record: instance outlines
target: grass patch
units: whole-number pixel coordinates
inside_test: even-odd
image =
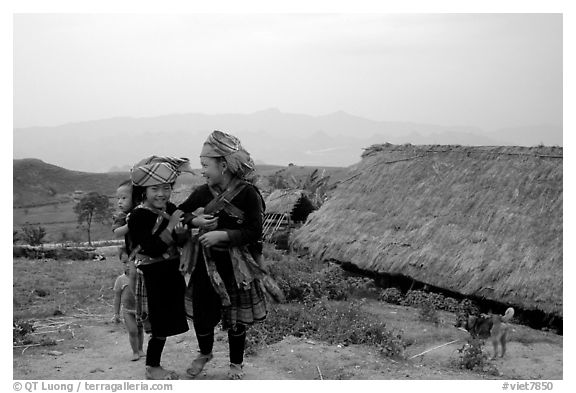
[[[455,362],[458,368],[479,372],[495,376],[501,375],[500,373],[494,364],[489,362],[488,357],[483,351],[483,344],[482,340],[476,339],[471,339],[458,350],[458,357]]]
[[[401,356],[406,346],[399,334],[390,332],[378,317],[362,309],[362,302],[356,297],[370,295],[376,298],[377,291],[372,279],[354,276],[346,272],[336,264],[324,263],[293,255],[266,245],[264,249],[264,257],[267,262],[270,273],[283,291],[287,303],[272,305],[266,321],[249,329],[246,350],[247,354],[254,354],[260,347],[282,341],[287,336],[311,338],[333,344],[363,344],[375,346],[386,356]]]
[[[313,304],[309,303],[305,304],[295,303],[276,305],[271,309],[267,318],[264,322],[251,327],[248,331],[246,350],[247,355],[256,353],[260,347],[282,341],[287,336],[311,338],[332,344],[363,344],[377,347],[384,356],[401,357],[406,346],[399,333],[390,332],[384,323],[379,320],[374,315],[362,310],[361,301],[344,302],[332,301],[324,298]]]
[[[112,313],[113,293],[112,288],[116,277],[122,273],[123,265],[115,258],[109,257],[103,261],[44,260],[40,259],[35,260],[23,259],[18,258],[13,260],[13,319],[18,320],[46,317],[70,313],[77,307],[85,309],[97,309]]]
[[[372,279],[352,275],[341,269],[339,265],[332,263],[324,263],[312,260],[308,258],[303,258],[276,250],[269,246],[264,248],[264,257],[267,262],[270,273],[284,293],[287,302],[295,302],[310,303],[324,297],[330,300],[347,300],[353,297],[377,297],[377,289]]]

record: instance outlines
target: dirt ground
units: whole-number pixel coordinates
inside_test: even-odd
[[[383,357],[373,348],[354,345],[332,345],[304,338],[286,337],[283,341],[261,349],[254,355],[245,357],[245,379],[258,380],[309,380],[328,379],[365,380],[388,379],[541,379],[545,380],[562,379],[562,337],[549,333],[533,330],[519,325],[512,325],[512,335],[506,357],[493,362],[500,375],[495,375],[458,369],[453,363],[464,341],[444,346],[409,360],[396,360]],[[144,357],[137,361],[130,361],[131,352],[123,325],[103,320],[79,320],[69,329],[49,336],[61,340],[56,346],[46,346],[15,348],[13,352],[13,378],[39,380],[49,379],[124,380],[139,380],[144,378]],[[406,349],[406,359],[429,349],[456,339],[466,340],[466,333],[449,327],[450,317],[447,313],[443,327],[429,326],[418,321],[415,311],[409,308],[384,304],[380,302],[368,302],[366,306],[387,320],[388,327],[404,326],[404,337],[415,342]],[[184,371],[198,349],[192,329],[184,335],[168,338],[163,357],[163,366],[177,372],[181,379],[188,379]],[[216,334],[214,358],[196,379],[214,380],[225,379],[228,366],[227,336],[219,330]]]
[[[563,380],[563,337],[552,333],[532,329],[522,325],[510,324],[510,339],[506,356],[489,363],[497,373],[488,373],[459,369],[455,363],[468,334],[454,327],[455,315],[445,312],[439,312],[440,323],[436,325],[422,321],[415,308],[392,305],[374,300],[365,300],[361,306],[386,323],[386,329],[400,333],[407,345],[403,359],[393,359],[381,356],[376,348],[359,345],[334,345],[303,337],[285,337],[283,341],[258,349],[254,355],[244,357],[245,379],[254,380],[410,380],[516,379],[525,380]],[[15,317],[26,319],[26,315],[44,315],[45,310],[54,310],[59,301],[66,306],[64,315],[47,317],[43,319],[33,318],[38,323],[51,321],[57,326],[64,326],[58,320],[67,321],[64,329],[52,329],[44,338],[57,340],[57,345],[13,347],[13,380],[73,379],[98,380],[140,380],[144,378],[145,359],[130,361],[131,351],[124,325],[112,323],[111,287],[120,265],[113,257],[115,248],[111,247],[106,253],[108,259],[100,262],[14,260],[14,303]],[[191,322],[189,332],[168,338],[162,360],[163,366],[177,372],[182,379],[187,379],[185,370],[197,353],[197,345]],[[228,368],[227,335],[217,330],[213,359],[196,379],[211,380],[225,379]],[[51,294],[45,297],[34,296],[32,288],[48,288]],[[35,343],[45,336],[38,333],[44,330],[35,331]],[[441,345],[421,356],[413,356]],[[444,345],[455,340],[460,340],[452,344]],[[486,353],[493,348],[485,347]]]

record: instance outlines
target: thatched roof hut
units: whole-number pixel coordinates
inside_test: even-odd
[[[265,201],[266,207],[266,214],[289,214],[294,222],[301,222],[305,221],[308,215],[314,210],[314,206],[303,190],[293,189],[289,190],[276,190],[269,195]]]
[[[303,190],[295,189],[280,189],[272,192],[265,200],[266,209],[265,213],[264,236],[266,238],[270,237],[275,231],[286,228],[292,224],[305,222],[308,216],[315,208],[313,204]]]
[[[459,293],[517,306],[527,310],[536,310],[562,317],[563,302],[562,295],[563,149],[559,147],[489,147],[387,145],[374,145],[365,151],[361,162],[353,167],[348,177],[339,184],[332,197],[317,211],[310,215],[307,223],[293,234],[294,247],[304,248],[317,257],[351,263],[364,270],[408,277],[430,285]]]

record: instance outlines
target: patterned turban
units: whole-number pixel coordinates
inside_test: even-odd
[[[142,160],[134,165],[131,171],[131,179],[133,185],[145,187],[150,186],[168,183],[173,183],[181,172],[192,172],[188,158],[179,158],[160,156],[152,156]]]
[[[201,157],[222,158],[226,161],[228,168],[232,174],[242,179],[251,181],[254,174],[255,165],[248,152],[242,146],[239,139],[232,135],[216,130],[211,133],[204,144],[200,155]]]

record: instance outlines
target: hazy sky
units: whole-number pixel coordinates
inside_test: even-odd
[[[562,14],[187,14],[181,15],[137,14],[16,14],[14,18],[14,127],[45,126],[122,116],[143,117],[177,113],[249,113],[273,107],[285,112],[321,115],[341,110],[375,120],[475,126],[488,130],[504,127],[562,123]]]

